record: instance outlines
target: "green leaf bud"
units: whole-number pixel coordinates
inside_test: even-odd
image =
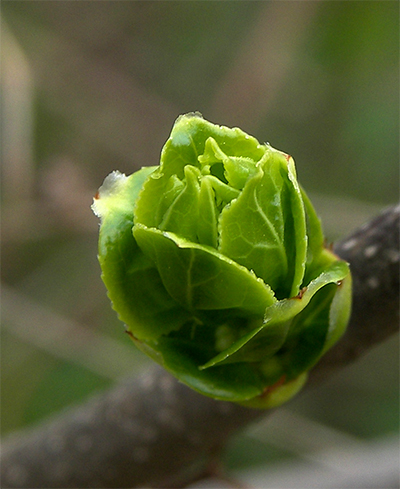
[[[114,307],[136,345],[184,383],[204,395],[257,408],[274,407],[288,400],[304,385],[308,372],[345,331],[351,308],[351,278],[348,265],[326,248],[320,223],[310,201],[298,183],[294,161],[290,156],[258,141],[238,128],[229,128],[212,124],[196,113],[179,116],[162,151],[159,166],[144,168],[129,176],[114,172],[106,178],[93,204],[94,213],[100,217],[99,258],[103,279]]]

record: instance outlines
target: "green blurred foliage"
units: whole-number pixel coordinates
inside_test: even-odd
[[[157,164],[160,150],[178,114],[199,109],[207,119],[220,124],[239,126],[259,139],[293,155],[302,185],[311,193],[320,193],[317,210],[328,218],[333,215],[328,232],[336,236],[398,198],[399,168],[399,4],[395,1],[282,1],[207,1],[57,2],[3,1],[3,57],[2,91],[3,125],[10,133],[2,157],[3,212],[2,249],[3,261],[2,280],[16,292],[34,300],[40,306],[77,322],[83,330],[113,338],[134,352],[107,299],[96,260],[98,225],[90,210],[91,198],[107,173],[115,169],[130,173],[142,166]],[[4,318],[2,333],[2,434],[27,426],[111,383],[110,378],[90,371],[72,355],[70,360],[59,358],[51,346],[41,348],[13,332],[15,318]],[[366,438],[397,430],[397,345],[379,349],[380,356],[369,356],[326,389],[308,396],[294,407],[309,416]],[[11,73],[20,95],[26,90],[27,99],[21,100],[3,80]],[[336,215],[335,196],[349,203]],[[14,149],[26,148],[17,162]],[[118,356],[103,361],[119,364]],[[32,124],[26,128],[24,123],[32,117]]]

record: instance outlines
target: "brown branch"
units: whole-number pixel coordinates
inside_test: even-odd
[[[366,352],[374,345],[384,340],[399,329],[399,293],[400,289],[399,274],[400,247],[399,243],[400,213],[400,204],[389,208],[360,228],[347,238],[335,245],[334,250],[342,258],[350,263],[353,280],[353,303],[351,321],[344,338],[324,357],[314,372],[314,377],[325,376],[334,370],[353,361]]]
[[[225,443],[232,433],[267,413],[213,400],[199,395],[179,383],[161,368],[155,367],[139,377],[131,379],[109,391],[29,432],[15,435],[4,444],[1,468],[1,488],[43,488],[133,487],[144,486],[181,487],[203,470],[209,456]],[[399,206],[389,209],[337,245],[335,249],[339,255],[350,262],[354,280],[354,307],[348,331],[338,345],[315,368],[311,378],[316,382],[353,361],[360,355],[398,330],[399,282]]]

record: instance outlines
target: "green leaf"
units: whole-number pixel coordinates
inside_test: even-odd
[[[245,186],[246,182],[256,171],[256,161],[248,156],[232,156],[224,153],[215,139],[210,136],[206,141],[204,151],[204,153],[198,157],[198,159],[202,166],[202,171],[203,173],[211,171],[212,173],[214,168],[220,168],[220,170],[214,170],[214,174],[218,172],[220,180],[226,181],[231,186],[236,189],[240,190]],[[232,150],[227,146],[226,151]]]
[[[166,213],[172,204],[185,188],[185,183],[175,175],[167,177],[162,173],[158,166],[157,170],[150,174],[146,181],[144,181],[143,186],[134,204],[134,216],[135,222],[141,222],[150,227],[159,225],[162,221]]]
[[[240,196],[222,211],[219,224],[220,236],[219,251],[247,268],[251,269],[273,289],[278,297],[286,297],[297,294],[304,275],[306,251],[305,215],[300,193],[297,187],[289,176],[288,163],[283,154],[270,149],[257,166],[256,174],[249,179]]]
[[[121,320],[127,324],[129,329],[133,329],[136,336],[142,339],[149,339],[169,332],[182,326],[191,316],[183,309],[166,293],[154,264],[141,252],[132,235],[133,217],[133,206],[145,179],[155,169],[150,167],[143,169],[128,177],[120,174],[112,174],[99,191],[99,196],[94,205],[96,211],[100,216],[102,220],[99,239],[99,260],[102,271],[102,278],[107,288],[109,297]]]
[[[301,195],[305,209],[306,213],[306,220],[308,241],[307,258],[307,265],[311,264],[313,261],[318,259],[323,249],[324,245],[324,238],[320,221],[310,200],[304,190],[301,187]]]
[[[183,178],[183,169],[185,165],[191,165],[201,167],[198,157],[204,154],[207,139],[211,137],[216,141],[223,152],[232,156],[242,157],[244,155],[256,161],[260,160],[265,151],[265,146],[260,144],[254,137],[250,136],[238,128],[230,128],[213,124],[202,118],[200,114],[196,113],[182,115],[177,119],[172,130],[170,137],[164,146],[161,156],[161,167],[167,176],[175,174],[180,178]]]
[[[198,368],[204,360],[204,354],[207,350],[204,345],[191,341],[161,337],[156,346],[156,350],[162,357],[162,364],[169,370],[182,382],[203,395],[211,396],[215,399],[231,401],[242,401],[251,399],[261,394],[265,386],[263,378],[259,371],[250,364],[244,364],[224,365],[205,371]]]
[[[310,318],[316,319],[312,323],[315,328],[311,334],[315,340],[313,346],[317,356],[321,353],[330,324],[329,320],[330,304],[338,287],[337,283],[343,280],[349,273],[347,263],[336,261],[318,277],[310,283],[308,287],[297,297],[277,301],[266,309],[263,323],[244,336],[228,348],[204,364],[201,368],[206,369],[224,363],[266,361],[268,357],[274,354],[283,346],[286,339],[294,336],[293,332],[309,328]],[[314,295],[322,288],[333,283],[334,285],[333,294],[330,293],[328,301],[319,301],[318,308],[314,307],[307,308]],[[321,327],[321,319],[317,314],[322,303],[324,313],[323,323]],[[321,332],[323,339],[321,345],[317,337]],[[304,317],[299,315],[305,309]]]
[[[155,171],[157,167],[146,167],[127,177],[123,174],[117,171],[112,172],[107,176],[99,190],[92,205],[92,210],[101,220],[102,229],[104,229],[103,234],[109,235],[113,233],[113,229],[117,235],[120,228],[124,226],[126,220],[133,220],[133,207],[145,180]]]
[[[340,338],[344,333],[351,316],[352,288],[352,278],[349,272],[346,277],[345,277],[337,283],[338,287],[331,304],[329,318],[329,327],[323,351],[321,352],[321,356],[325,354]]]
[[[262,316],[266,307],[275,301],[274,295],[270,288],[248,270],[211,248],[191,242],[174,234],[147,227],[137,223],[133,229],[133,234],[142,251],[155,265],[159,273],[165,288],[173,299],[195,315],[197,310],[227,310],[236,309],[238,314]]]
[[[210,246],[217,249],[218,243],[218,227],[217,225],[219,212],[218,212],[213,185],[210,177],[206,177],[201,180],[201,183],[199,197],[199,213],[197,227],[197,234],[198,242],[204,245]]]
[[[189,240],[197,242],[197,231],[199,216],[199,200],[200,196],[199,169],[189,165],[184,168],[185,178],[185,184],[181,191],[174,200],[167,210],[158,226],[159,230],[166,230],[177,233]]]
[[[239,402],[238,403],[244,406],[259,409],[269,409],[278,407],[286,402],[296,395],[304,386],[309,375],[305,372],[292,380],[276,386],[272,386],[270,389],[266,389],[262,394],[248,400]]]

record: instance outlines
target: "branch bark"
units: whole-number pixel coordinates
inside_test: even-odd
[[[130,379],[107,392],[29,432],[15,435],[4,444],[1,463],[1,488],[48,488],[131,487],[146,486],[178,487],[193,479],[204,467],[208,459],[235,431],[270,413],[241,407],[230,403],[220,402],[201,396],[179,383],[160,367],[154,367],[139,377]],[[319,382],[328,375],[352,362],[362,354],[398,330],[399,322],[399,228],[400,205],[390,208],[335,246],[336,253],[350,263],[354,282],[352,317],[346,335],[313,370],[309,385]]]

